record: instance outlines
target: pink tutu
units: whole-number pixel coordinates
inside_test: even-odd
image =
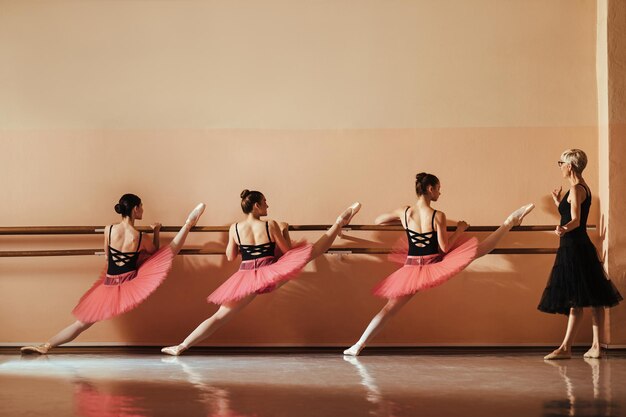
[[[476,258],[479,241],[475,238],[462,237],[457,240],[454,246],[448,253],[423,256],[407,256],[408,246],[406,239],[402,239],[403,243],[402,249],[396,245],[389,256],[390,260],[404,264],[401,268],[390,275],[378,284],[373,290],[374,295],[390,299],[413,294],[419,291],[439,286],[459,273],[464,269]],[[403,250],[402,255],[399,251]]]
[[[133,309],[146,299],[164,280],[171,269],[174,256],[171,247],[167,245],[149,257],[139,266],[137,270],[118,275],[106,275],[106,269],[101,273],[100,277],[94,284],[82,297],[72,312],[77,319],[85,323],[92,323],[114,317]]]
[[[236,272],[211,294],[207,297],[207,301],[218,305],[222,305],[228,302],[239,300],[253,293],[260,294],[270,292],[282,282],[295,278],[309,261],[313,247],[311,244],[302,244],[291,249],[277,259],[271,256],[244,261],[240,264],[240,269]]]

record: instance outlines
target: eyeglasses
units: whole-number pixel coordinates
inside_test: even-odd
[[[562,161],[558,161],[557,163],[560,168],[563,164],[567,164],[569,162]]]

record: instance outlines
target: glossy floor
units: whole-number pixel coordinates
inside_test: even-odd
[[[565,361],[543,362],[541,354],[531,353],[368,355],[357,358],[345,358],[337,354],[301,354],[189,355],[176,358],[149,354],[67,354],[22,357],[15,355],[0,355],[0,415],[16,417],[25,416],[211,416],[215,417],[316,416],[499,416],[626,416],[626,354],[613,354],[597,361],[579,357]]]

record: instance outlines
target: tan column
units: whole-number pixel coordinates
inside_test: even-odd
[[[622,0],[599,0],[598,6],[598,79],[599,153],[600,171],[599,176],[601,212],[606,230],[606,235],[603,246],[606,256],[606,265],[608,273],[622,294],[626,294],[626,198],[626,122],[626,3]],[[608,332],[605,342],[614,347],[626,346],[626,302],[611,310],[606,324]]]

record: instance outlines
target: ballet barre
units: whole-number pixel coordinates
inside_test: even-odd
[[[79,249],[77,250],[46,250],[24,251],[0,251],[0,257],[38,257],[61,256],[67,256],[104,255],[103,249]],[[370,248],[332,247],[325,253],[333,255],[368,254],[371,255],[385,255],[393,252],[388,248]],[[493,250],[490,254],[519,254],[523,255],[530,254],[556,254],[557,248],[498,248]],[[182,255],[225,255],[224,250],[186,249],[182,249],[179,254]]]
[[[28,226],[24,227],[0,227],[0,235],[84,235],[103,234],[105,226]],[[359,225],[350,225],[343,227],[343,232],[352,231],[404,231],[403,226]],[[555,231],[555,225],[532,225],[528,226],[517,226],[512,228],[511,231],[528,232],[551,231]],[[329,229],[332,225],[289,225],[289,231],[324,231]],[[196,226],[191,229],[191,232],[228,232],[230,226]],[[466,230],[469,232],[493,232],[500,226],[471,226]],[[160,232],[178,232],[182,226],[162,226]],[[145,233],[152,233],[152,228],[145,226],[140,226],[136,229]],[[448,226],[446,230],[451,231],[456,230],[456,226]],[[588,225],[586,229],[595,229],[596,225]]]
[[[25,227],[0,227],[0,235],[24,236],[29,235],[88,235],[103,234],[105,226],[29,226]],[[103,249],[69,249],[65,250],[37,250],[15,251],[0,251],[0,257],[27,257],[104,255]],[[332,247],[325,253],[342,255],[357,254],[382,255],[392,253],[390,248],[336,247]],[[489,253],[508,255],[519,254],[523,255],[532,254],[556,254],[557,248],[498,248]],[[368,231],[395,232],[404,231],[403,226],[359,225],[350,225],[343,228],[343,232],[354,231]],[[510,231],[521,232],[551,232],[555,230],[555,225],[514,226]],[[326,231],[331,225],[289,225],[289,231]],[[224,250],[184,249],[179,254],[184,255],[224,255]],[[190,232],[228,232],[230,226],[194,226]],[[471,226],[466,231],[471,232],[493,232],[500,226]],[[176,232],[180,231],[180,226],[163,226],[160,232]],[[138,230],[149,234],[153,230],[145,226],[139,226]],[[454,231],[456,226],[448,226],[447,231]],[[587,229],[595,229],[596,225],[588,225]]]

